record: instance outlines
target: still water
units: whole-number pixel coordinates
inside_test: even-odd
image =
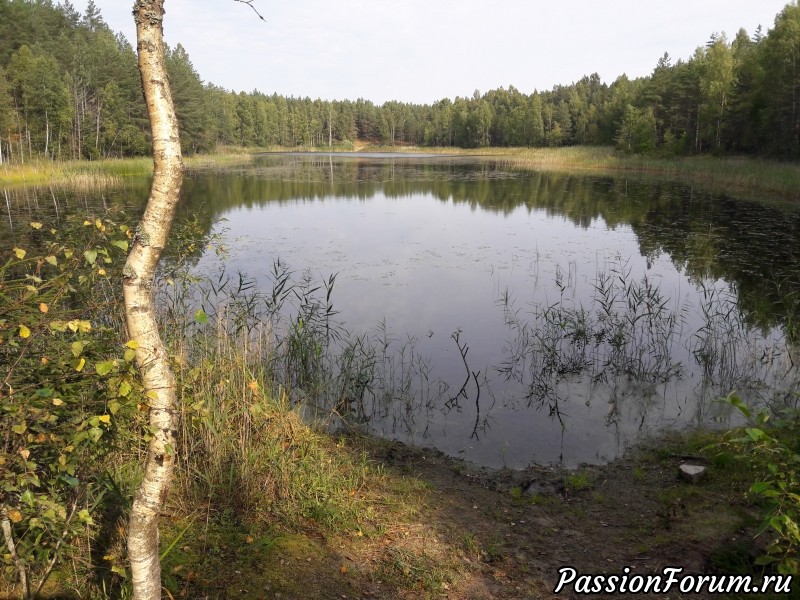
[[[198,274],[243,273],[268,296],[275,283],[275,260],[321,284],[336,274],[331,300],[338,337],[331,347],[333,369],[353,368],[341,355],[368,362],[369,379],[338,410],[374,433],[423,445],[487,466],[523,467],[530,463],[596,463],[611,460],[642,435],[699,424],[726,425],[732,416],[716,399],[734,389],[753,402],[788,403],[797,384],[800,305],[800,214],[786,206],[716,196],[681,185],[525,172],[486,159],[420,156],[267,154],[245,166],[189,173],[183,187],[182,215],[197,214],[203,226],[218,233],[225,253],[206,252],[193,268]],[[134,210],[146,195],[146,181],[95,197],[72,198],[72,205],[125,205]],[[37,211],[52,211],[44,197],[32,210],[30,200],[11,200],[6,226]]]

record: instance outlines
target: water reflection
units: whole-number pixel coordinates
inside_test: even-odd
[[[517,171],[488,159],[268,155],[247,166],[190,172],[185,181],[181,215],[196,214],[206,232],[224,217],[228,254],[198,257],[198,272],[240,271],[254,278],[267,294],[274,283],[273,262],[276,256],[319,281],[338,272],[332,301],[347,332],[329,363],[346,393],[317,400],[380,433],[439,447],[448,453],[493,466],[562,460],[567,463],[610,460],[636,435],[688,423],[723,421],[729,417],[713,399],[735,387],[762,401],[781,402],[796,384],[800,277],[797,260],[800,214],[785,207],[714,196],[683,186]],[[146,196],[146,181],[96,197],[66,195],[51,208],[46,189],[10,191],[9,222],[58,217],[66,210],[120,206],[134,212]]]

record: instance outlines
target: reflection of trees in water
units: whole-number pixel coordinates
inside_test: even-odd
[[[219,216],[233,208],[263,206],[270,203],[313,202],[335,197],[364,201],[380,196],[396,199],[426,194],[441,201],[504,214],[522,209],[566,217],[578,227],[587,227],[599,217],[610,227],[630,226],[637,237],[642,255],[652,260],[664,253],[695,282],[723,279],[736,291],[738,307],[749,324],[765,329],[780,325],[791,340],[800,341],[800,215],[776,207],[697,192],[680,185],[559,174],[513,171],[493,160],[444,157],[423,160],[406,158],[376,159],[301,155],[259,158],[253,165],[190,173],[185,182],[178,220],[191,218],[206,237]],[[147,178],[127,180],[124,187],[104,192],[54,192],[48,188],[21,188],[8,191],[8,211],[23,220],[49,221],[71,211],[102,211],[121,208],[136,217],[147,195]]]
[[[738,304],[749,324],[764,328],[783,326],[791,339],[800,339],[800,271],[798,264],[800,241],[800,216],[772,206],[698,192],[680,185],[535,172],[514,171],[487,159],[440,158],[417,161],[410,159],[368,159],[291,156],[264,158],[253,166],[236,170],[195,174],[185,183],[185,210],[195,210],[201,205],[209,225],[217,216],[232,208],[263,206],[270,203],[314,202],[336,197],[364,201],[380,196],[396,199],[421,195],[506,215],[521,209],[566,217],[578,227],[587,227],[600,217],[611,228],[630,226],[638,238],[641,254],[651,260],[664,253],[695,282],[722,279],[730,283],[738,293]]]

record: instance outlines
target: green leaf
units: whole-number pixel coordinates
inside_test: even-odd
[[[67,326],[65,322],[61,321],[52,321],[50,324],[50,328],[54,330],[55,331],[61,332],[65,332],[67,328]]]
[[[128,241],[126,240],[120,239],[122,240],[118,240],[112,241],[112,245],[117,247],[121,249],[122,251],[127,252],[128,250]]]
[[[92,265],[95,263],[97,256],[97,251],[93,250],[86,250],[83,254],[85,259],[88,264]]]
[[[27,429],[27,424],[23,421],[22,423],[12,426],[11,430],[14,433],[21,435],[25,433]]]
[[[71,344],[71,350],[73,354],[74,358],[78,358],[82,353],[85,347],[83,341],[76,341]]]
[[[95,443],[99,441],[103,434],[103,430],[97,427],[93,427],[88,430],[88,434],[91,440]]]
[[[131,362],[135,359],[136,355],[136,351],[132,349],[126,349],[124,353],[124,360],[127,362]]]
[[[770,564],[778,560],[774,557],[766,555],[762,555],[755,559],[754,562],[757,565],[761,565],[761,566]]]
[[[731,393],[725,400],[747,418],[750,419],[752,414],[750,410],[740,397],[734,393]]]
[[[118,391],[119,396],[126,397],[127,397],[130,392],[132,388],[132,387],[129,382],[125,381],[123,381],[120,385]]]
[[[750,493],[761,494],[772,487],[772,483],[763,481],[759,482],[753,484],[750,489]]]
[[[114,361],[103,361],[95,365],[95,369],[99,376],[105,376],[113,370],[114,366]]]
[[[202,308],[196,311],[194,317],[196,322],[200,324],[206,324],[208,321],[208,317],[206,313],[204,312]]]
[[[74,487],[78,486],[79,482],[79,480],[75,477],[67,475],[63,475],[62,478],[69,486]]]
[[[25,492],[20,495],[20,500],[29,506],[32,507],[34,504],[35,499],[33,494],[30,490],[26,490]]]
[[[119,575],[124,578],[127,578],[127,573],[124,567],[115,564],[111,567],[111,571]]]
[[[83,522],[87,524],[93,524],[93,521],[91,516],[88,510],[87,509],[83,509],[78,512],[78,518]]]

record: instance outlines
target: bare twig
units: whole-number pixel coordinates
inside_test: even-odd
[[[253,4],[254,0],[235,0],[233,1],[248,5],[262,21],[266,22],[266,20],[260,13]]]
[[[450,336],[455,342],[465,367],[466,373],[465,381],[458,392],[448,400],[445,402],[445,406],[450,410],[454,408],[460,412],[459,399],[462,397],[468,399],[466,388],[469,383],[471,374],[467,360],[467,355],[469,348],[466,343],[461,344],[459,339],[461,331],[459,329]]]
[[[64,529],[54,548],[52,557],[38,584],[37,588],[32,597],[37,598],[45,583],[49,577],[58,559],[58,552],[63,543],[65,542],[69,533],[69,525],[76,512],[78,500],[77,497],[73,502],[70,512],[65,522]]]
[[[7,548],[12,561],[17,568],[21,587],[25,598],[30,598],[30,591],[27,576],[27,572],[24,564],[19,558],[16,552],[16,547],[13,537],[9,515],[5,507],[2,510],[2,529],[5,539]]]

